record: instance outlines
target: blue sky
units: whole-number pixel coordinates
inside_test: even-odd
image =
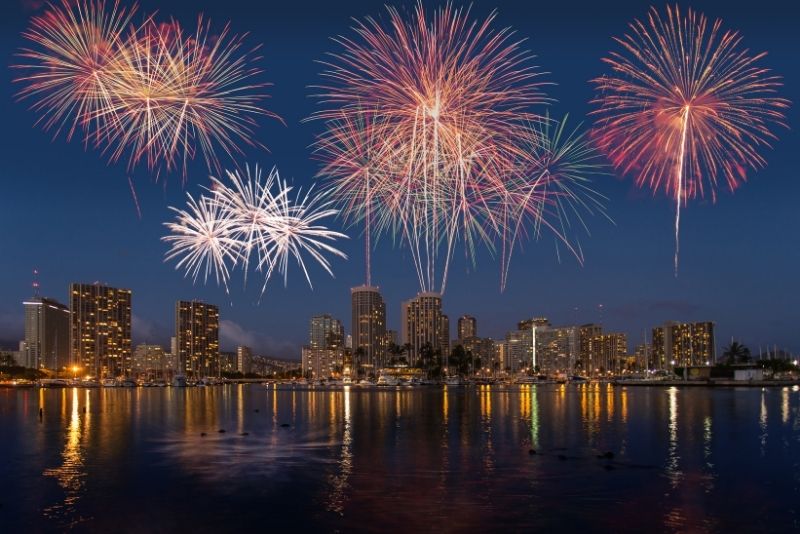
[[[799,353],[800,223],[796,206],[800,196],[797,105],[788,112],[789,130],[778,131],[781,140],[765,153],[769,164],[732,195],[722,190],[717,203],[694,200],[682,214],[680,277],[675,278],[672,271],[674,207],[667,198],[636,189],[629,178],[600,177],[594,187],[609,198],[607,210],[614,223],[598,217],[588,220],[592,236],[583,236],[584,266],[563,253],[559,262],[551,238],[529,243],[515,256],[506,292],[500,293],[496,260],[480,253],[475,269],[459,254],[451,271],[444,307],[453,320],[464,312],[478,317],[480,335],[499,337],[526,316],[547,316],[556,324],[602,321],[607,330],[626,331],[633,345],[649,328],[666,320],[716,320],[719,346],[735,336],[755,349],[773,343]],[[33,127],[36,115],[14,99],[13,71],[6,67],[0,75],[0,109],[3,119],[0,167],[0,341],[9,346],[22,336],[22,300],[31,294],[32,269],[39,268],[42,294],[64,301],[70,281],[101,282],[133,289],[134,342],[169,342],[175,300],[196,298],[221,305],[224,349],[244,341],[262,352],[296,358],[307,335],[308,318],[314,313],[332,313],[349,325],[349,288],[363,282],[363,253],[357,229],[343,246],[351,260],[334,260],[335,279],[313,267],[311,291],[297,269],[290,273],[288,288],[275,279],[259,303],[260,284],[234,277],[230,296],[214,284],[196,285],[162,260],[167,247],[160,241],[170,205],[182,205],[186,193],[197,194],[209,175],[201,162],[190,167],[185,185],[179,175],[163,175],[156,181],[142,168],[132,174],[143,217],[137,216],[124,163],[110,164],[97,152]],[[267,105],[287,122],[262,120],[256,135],[271,151],[252,149],[239,162],[278,167],[283,176],[309,186],[318,168],[308,150],[321,124],[300,122],[317,108],[308,86],[319,81],[319,60],[336,47],[329,38],[350,32],[351,18],[386,14],[381,3],[360,1],[269,3],[254,9],[252,0],[142,1],[139,11],[174,17],[190,27],[201,10],[219,28],[229,20],[235,33],[251,32],[246,42],[263,45],[264,80],[274,83]],[[497,26],[512,26],[537,56],[537,62],[557,84],[548,91],[557,101],[551,113],[585,121],[593,91],[588,81],[606,71],[600,59],[613,45],[612,36],[623,34],[629,21],[646,15],[648,4],[640,2],[520,2],[479,0],[473,3],[473,16],[482,18],[497,8]],[[710,1],[688,4],[742,32],[746,48],[770,52],[763,63],[784,77],[784,96],[797,103],[800,92],[798,13],[785,2],[763,1],[755,11],[752,4]],[[400,301],[416,294],[417,282],[408,253],[382,241],[374,253],[373,280],[383,288],[390,328],[399,328]],[[29,17],[40,10],[40,2],[9,0],[0,8],[0,56],[11,66]]]

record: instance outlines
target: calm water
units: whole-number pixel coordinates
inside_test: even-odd
[[[181,389],[167,388],[77,390],[0,390],[0,531],[116,530],[129,531],[313,529],[319,531],[468,531],[489,530],[686,532],[797,531],[800,527],[800,391],[788,389],[623,388],[591,384],[449,389],[309,391],[277,390],[255,385]],[[615,454],[611,460],[596,457],[608,450]]]

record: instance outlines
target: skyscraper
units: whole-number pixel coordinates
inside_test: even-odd
[[[176,334],[177,356],[180,371],[185,373],[189,376],[198,377],[213,376],[219,374],[219,310],[217,306],[196,301],[177,301],[176,306]]]
[[[652,332],[652,349],[654,364],[657,369],[667,369],[673,366],[698,365],[704,365],[715,362],[715,347],[714,322],[682,323],[671,321],[659,327],[654,328]]]
[[[309,332],[309,345],[302,348],[302,371],[316,379],[327,378],[341,372],[344,362],[344,331],[340,321],[327,314],[311,317]]]
[[[82,372],[100,377],[113,377],[130,374],[132,357],[131,346],[131,291],[96,284],[86,284],[72,283],[70,290],[72,363],[83,368]]]
[[[443,355],[449,344],[449,334],[443,331],[444,322],[442,318],[442,302],[440,293],[428,292],[419,294],[414,298],[404,302],[401,308],[401,335],[402,343],[411,345],[407,356],[410,365],[416,365],[421,355],[421,349],[428,343],[434,351],[438,350],[442,351]]]
[[[358,352],[362,358],[362,362],[376,369],[382,368],[386,362],[387,339],[386,334],[386,311],[385,304],[377,287],[369,286],[360,286],[351,289],[352,315],[351,331],[352,335],[352,348],[354,353]]]
[[[579,327],[579,353],[576,366],[581,372],[589,374],[594,374],[600,365],[600,355],[596,353],[599,346],[597,340],[602,334],[602,327],[597,324],[585,324]]]
[[[40,369],[47,369],[57,372],[70,365],[70,312],[68,307],[54,300],[37,296],[23,302],[25,313],[25,329],[24,352],[22,359],[26,367]]]
[[[459,344],[464,345],[465,341],[478,336],[477,329],[477,321],[475,317],[468,315],[463,315],[458,319],[457,330],[457,337]]]
[[[341,347],[344,343],[344,330],[341,321],[333,317],[329,314],[324,314],[311,317],[309,332],[309,348],[328,348],[332,346]]]
[[[237,359],[236,370],[241,373],[246,374],[251,372],[252,368],[252,359],[253,357],[251,348],[246,346],[237,346]]]

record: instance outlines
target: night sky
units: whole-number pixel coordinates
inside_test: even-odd
[[[721,0],[685,3],[743,33],[746,48],[770,52],[762,63],[784,77],[783,95],[795,103],[786,116],[792,130],[776,130],[781,140],[764,152],[769,164],[733,194],[721,190],[717,204],[697,199],[682,214],[680,276],[672,274],[674,206],[666,197],[635,189],[630,178],[600,177],[594,187],[609,198],[607,210],[614,223],[600,217],[588,218],[592,236],[582,236],[585,265],[563,253],[559,262],[552,237],[529,243],[515,256],[506,292],[500,293],[497,263],[486,253],[478,255],[477,271],[457,253],[444,302],[454,332],[458,315],[475,314],[481,336],[501,337],[525,317],[546,316],[556,325],[601,321],[607,330],[628,332],[631,349],[651,327],[667,320],[715,320],[718,348],[735,336],[756,351],[772,343],[800,353],[800,281],[800,218],[796,207],[800,196],[798,133],[800,15],[791,2],[767,0],[755,4]],[[360,227],[342,247],[351,260],[333,260],[335,280],[318,267],[312,267],[313,292],[296,268],[290,274],[288,288],[276,277],[259,304],[260,285],[254,276],[245,288],[240,274],[234,275],[229,296],[213,283],[195,285],[162,259],[168,247],[160,241],[171,205],[183,206],[186,191],[197,195],[209,174],[200,160],[191,166],[185,186],[179,174],[163,175],[156,181],[143,167],[131,174],[143,213],[139,219],[130,191],[125,162],[110,164],[94,149],[85,150],[80,138],[67,142],[33,126],[37,116],[28,109],[30,102],[15,102],[14,72],[6,67],[0,76],[0,114],[2,118],[0,214],[0,347],[14,348],[23,335],[23,299],[31,295],[32,269],[39,268],[42,294],[66,302],[68,283],[97,281],[133,290],[134,342],[169,343],[176,299],[199,299],[221,306],[223,350],[245,342],[261,353],[299,359],[299,346],[306,341],[309,316],[329,312],[342,319],[349,332],[350,287],[363,283],[364,274]],[[382,3],[350,0],[334,2],[269,2],[255,9],[253,0],[142,0],[138,16],[158,10],[161,18],[172,16],[190,28],[200,10],[220,29],[229,20],[235,33],[250,32],[247,44],[263,43],[263,80],[275,83],[266,106],[284,118],[286,125],[264,118],[256,135],[271,151],[252,149],[241,162],[278,167],[282,175],[302,185],[311,184],[318,168],[308,149],[322,123],[300,123],[318,107],[308,87],[318,82],[324,53],[337,48],[329,38],[350,32],[351,17],[386,16]],[[646,16],[649,4],[637,1],[581,2],[518,2],[503,0],[476,0],[472,16],[483,18],[497,7],[496,27],[513,26],[557,85],[547,90],[557,101],[551,113],[584,120],[595,92],[587,81],[606,72],[601,59],[634,18]],[[381,241],[373,257],[373,282],[381,286],[387,304],[389,328],[399,329],[400,302],[416,293],[418,284],[408,252]],[[43,9],[37,0],[5,0],[0,10],[0,56],[6,66],[12,65],[30,16]]]

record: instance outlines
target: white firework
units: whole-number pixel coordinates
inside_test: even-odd
[[[235,221],[225,216],[221,205],[210,198],[202,196],[197,200],[188,195],[187,209],[170,208],[178,214],[175,222],[164,223],[172,233],[161,239],[172,245],[166,256],[166,260],[179,259],[175,269],[186,269],[186,276],[191,276],[196,283],[199,275],[203,271],[203,282],[207,282],[209,275],[213,274],[218,284],[222,282],[227,291],[227,282],[230,274],[228,264],[234,267],[242,257],[242,245],[240,241],[232,237],[235,225]]]
[[[189,210],[172,209],[179,214],[177,222],[165,224],[173,232],[162,240],[173,244],[165,259],[181,258],[175,268],[183,268],[196,280],[201,271],[205,271],[204,282],[212,272],[226,287],[230,271],[240,264],[246,276],[252,265],[264,275],[262,294],[274,272],[281,274],[287,285],[289,260],[294,259],[303,272],[308,283],[313,287],[306,263],[306,254],[333,277],[331,265],[326,255],[331,254],[346,259],[346,255],[331,244],[335,239],[348,237],[319,224],[322,219],[336,216],[338,212],[328,199],[313,197],[311,188],[304,195],[301,189],[292,197],[293,187],[281,178],[274,167],[263,182],[261,170],[256,166],[253,174],[247,166],[244,172],[226,171],[230,184],[212,176],[212,187],[196,202],[189,196]]]

